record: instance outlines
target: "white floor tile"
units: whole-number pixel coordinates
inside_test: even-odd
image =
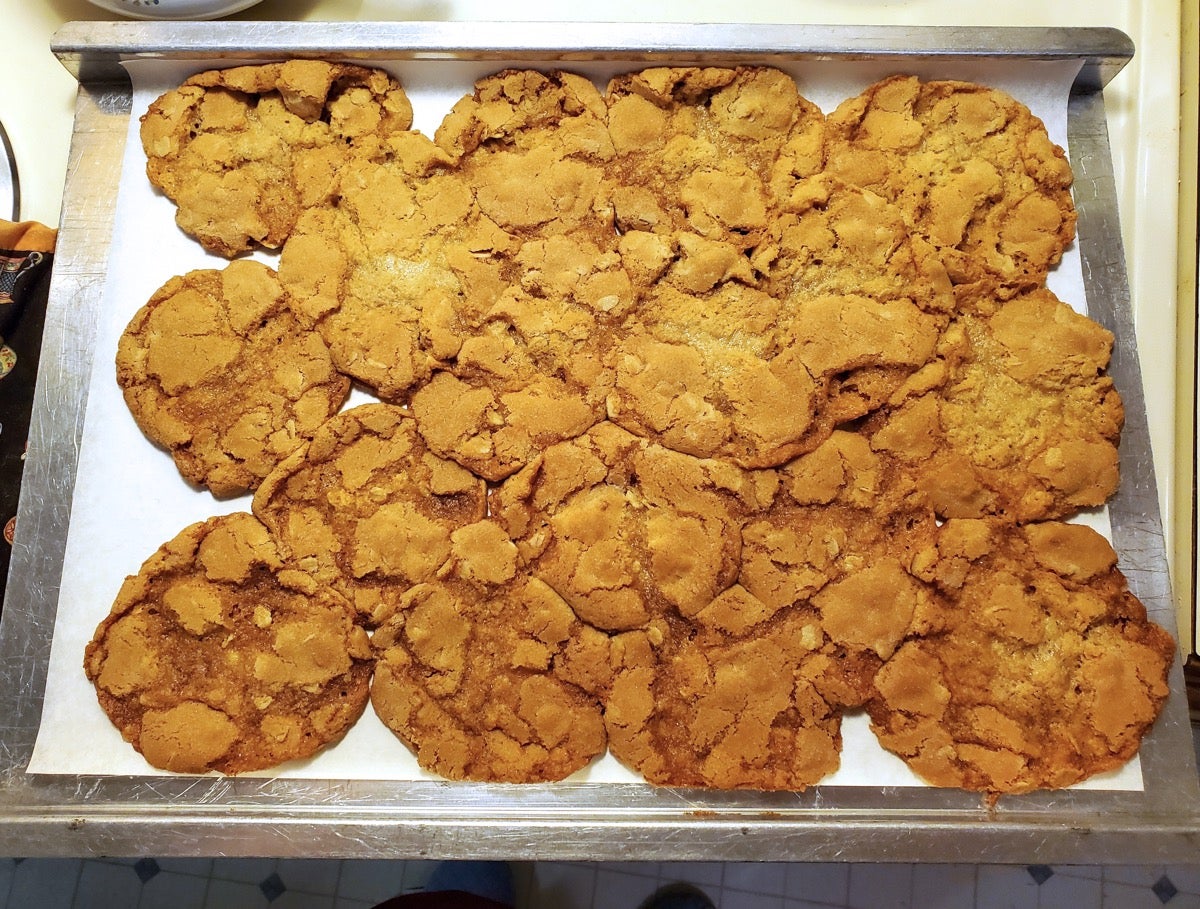
[[[127,909],[138,904],[142,883],[132,868],[127,865],[112,864],[100,861],[85,861],[80,872],[78,885],[72,905],[74,909]]]
[[[791,899],[798,899],[810,902],[841,906],[847,902],[849,890],[849,875],[850,865],[843,863],[791,863],[786,867],[785,896]]]
[[[306,859],[281,859],[274,870],[290,892],[294,890],[313,894],[332,895],[337,892],[341,868],[341,863],[335,860]]]
[[[266,909],[270,904],[257,884],[232,880],[213,878],[207,892],[205,905],[206,909]]]
[[[209,884],[208,876],[183,874],[172,871],[161,871],[143,884],[140,901],[136,905],[138,909],[203,909]]]
[[[412,892],[424,889],[434,869],[440,863],[430,860],[406,860],[403,864],[402,882],[403,892]]]
[[[907,909],[911,906],[912,880],[912,866],[905,864],[878,864],[864,863],[851,865],[849,873],[849,892],[847,906],[851,909]]]
[[[8,905],[14,909],[18,907],[37,907],[41,909],[65,909],[71,905],[81,871],[83,862],[77,859],[27,859],[15,865]]]
[[[335,899],[333,895],[308,893],[297,891],[287,891],[269,903],[270,909],[332,909]]]
[[[771,895],[784,896],[787,873],[787,864],[778,862],[762,863],[733,862],[726,864],[722,887],[725,891],[734,890]]]
[[[530,909],[592,909],[598,870],[595,865],[570,863],[541,862],[536,865],[530,897]],[[598,909],[604,909],[598,903]]]
[[[977,876],[975,909],[1038,909],[1038,886],[1024,866],[982,865],[977,868]]]
[[[1103,880],[1103,866],[1097,865],[1054,865],[1055,874],[1060,874],[1069,877],[1074,877],[1095,880]]]
[[[212,874],[213,858],[159,858],[155,860],[162,871],[208,878]]]
[[[1176,887],[1182,892],[1194,895],[1200,895],[1200,864],[1194,865],[1177,865],[1167,866],[1159,870],[1167,875]],[[1155,880],[1159,879],[1156,874]]]
[[[1102,905],[1108,909],[1163,909],[1164,905],[1148,886],[1141,884],[1131,884],[1108,881],[1102,884]],[[1179,904],[1173,899],[1166,905],[1173,909],[1177,909]]]
[[[1087,907],[1100,907],[1102,899],[1102,885],[1100,881],[1087,878],[1076,877],[1061,873],[1057,872],[1039,886],[1039,909],[1087,909]]]
[[[605,865],[597,869],[595,883],[595,895],[592,905],[595,909],[635,909],[661,885],[657,876],[612,869]]]
[[[782,896],[741,891],[722,890],[714,899],[720,909],[783,909],[785,900]]]
[[[342,864],[338,895],[345,898],[373,902],[380,902],[402,892],[404,887],[405,861],[371,860],[345,860]]]
[[[257,884],[267,878],[275,869],[278,860],[271,858],[234,858],[223,857],[214,859],[212,876],[218,879],[237,882]]]
[[[782,901],[783,905],[783,909],[840,909],[846,904],[843,902],[831,903],[822,901],[818,902],[814,902],[803,899],[784,897]]]
[[[912,886],[912,906],[922,909],[963,909],[975,906],[976,884],[976,866],[956,864],[913,865]]]

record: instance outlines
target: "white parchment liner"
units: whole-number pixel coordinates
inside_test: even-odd
[[[174,205],[149,185],[138,132],[139,118],[153,100],[193,72],[211,68],[212,62],[173,63],[140,59],[127,64],[133,83],[132,107],[81,446],[41,724],[27,772],[44,774],[163,775],[126,744],[100,708],[82,667],[85,645],[109,610],[126,575],[134,574],[155,550],[189,524],[219,514],[250,510],[250,498],[220,501],[185,484],[166,453],[152,445],[133,422],[116,382],[114,360],[118,339],[131,317],[168,278],[199,268],[223,268],[228,261],[208,254],[174,225]],[[877,79],[901,70],[926,78],[951,78],[982,82],[1011,93],[1043,120],[1053,141],[1067,148],[1067,96],[1080,63],[981,60],[915,60],[900,68],[893,62],[816,62],[782,66],[796,77],[802,94],[827,112]],[[343,741],[313,757],[254,775],[306,779],[432,779],[369,708]],[[503,69],[505,63],[422,60],[378,64],[400,78],[414,106],[414,127],[431,136],[444,115],[478,77]],[[874,787],[924,785],[900,760],[879,747],[863,712],[845,717],[841,766],[824,784]],[[1079,254],[1072,246],[1048,283],[1059,298],[1086,313]],[[606,755],[570,779],[593,783],[637,782],[640,778]],[[1142,778],[1137,758],[1121,769],[1089,779],[1082,788],[1141,790]],[[602,87],[610,75],[638,68],[635,64],[571,64]],[[1107,514],[1102,511],[1081,518],[1107,534]],[[552,69],[560,64],[522,62],[519,66]],[[347,406],[368,400],[357,392]],[[273,257],[259,253],[260,260],[275,265]]]

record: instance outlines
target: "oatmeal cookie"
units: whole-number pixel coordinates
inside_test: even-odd
[[[608,637],[582,625],[565,602],[545,584],[521,571],[516,547],[497,524],[487,521],[461,528],[452,535],[452,555],[439,578],[412,587],[372,638],[377,660],[371,698],[378,717],[414,752],[421,767],[450,779],[516,783],[559,780],[583,768],[606,749],[599,697],[607,684]]]
[[[610,372],[602,367],[599,354],[613,325],[619,324],[632,303],[631,284],[618,255],[611,215],[602,204],[605,160],[612,155],[601,97],[590,81],[571,73],[507,70],[480,80],[454,107],[436,131],[436,141],[455,161],[455,176],[479,213],[508,243],[494,243],[489,261],[493,283],[456,298],[455,316],[465,333],[462,345],[431,380],[412,395],[413,412],[432,449],[465,465],[491,481],[514,473],[549,444],[575,437],[604,417],[604,394],[611,385]]]
[[[269,528],[288,562],[342,593],[369,626],[382,621],[412,585],[434,579],[451,554],[451,535],[459,528],[483,518],[486,510],[485,483],[457,464],[437,457],[427,450],[411,418],[402,408],[375,402],[354,407],[327,421],[311,441],[278,466],[255,492],[252,511]]]
[[[475,331],[465,338],[451,366],[436,373],[412,395],[411,410],[430,449],[442,457],[454,460],[490,481],[499,481],[519,470],[550,445],[577,437],[604,418],[606,397],[612,386],[612,371],[601,362],[600,325],[594,314],[559,297],[538,298],[513,287],[503,293]]]
[[[1024,294],[997,307],[990,316],[964,312],[940,340],[938,361],[928,371],[941,377],[932,387],[912,389],[871,419],[864,428],[874,449],[891,457],[896,479],[890,493],[910,503],[925,503],[943,517],[1001,516],[1019,522],[1065,517],[1082,509],[1103,505],[1119,486],[1118,445],[1124,414],[1122,401],[1106,371],[1113,339],[1112,333],[1042,289]]]
[[[504,286],[499,264],[511,251],[512,239],[480,213],[472,195],[451,167],[449,157],[424,136],[406,134],[394,138],[376,158],[358,157],[340,169],[336,201],[302,214],[281,252],[279,278],[295,299],[301,319],[325,339],[339,369],[370,388],[383,400],[401,404],[440,367],[452,361],[472,325],[471,314],[489,308]]]
[[[748,472],[717,461],[697,459],[652,445],[605,421],[578,439],[552,446],[522,470],[505,481],[493,495],[493,514],[513,537],[531,573],[556,591],[584,622],[607,631],[634,629],[663,612],[693,616],[733,583],[738,571],[741,515],[768,502],[776,481],[773,474]]]
[[[843,103],[826,118],[825,171],[883,196],[902,209],[913,228],[938,249],[956,286],[982,284],[1003,296],[1040,286],[1074,238],[1077,217],[1070,193],[1072,173],[1064,151],[1050,140],[1043,123],[1022,104],[1000,90],[961,81],[921,81],[913,76],[897,75],[883,80]]]
[[[613,373],[614,385],[605,405],[608,418],[619,426],[671,449],[702,458],[721,458],[748,467],[773,466],[810,447],[830,430],[829,419],[823,412],[825,383],[810,371],[783,305],[776,298],[746,285],[728,284],[704,295],[691,295],[666,284],[650,295],[638,316],[629,320],[616,334],[605,361]]]
[[[126,579],[108,617],[101,622],[86,650],[84,667],[105,712],[127,740],[155,767],[182,773],[243,773],[310,756],[340,739],[366,709],[373,659],[369,642],[347,601],[305,573],[286,569],[266,529],[249,514],[234,513],[189,526],[146,561],[137,575]]]
[[[1167,674],[1176,646],[1165,630],[1149,621],[1141,603],[1130,593],[1113,549],[1101,535],[1084,526],[1053,522],[1014,527],[993,521],[963,519],[945,522],[920,572],[946,601],[941,620],[906,638],[876,677],[868,709],[879,741],[930,783],[998,794],[1064,787],[1123,764],[1133,756],[1168,696]]]
[[[167,281],[133,317],[119,340],[116,361],[117,380],[131,412],[143,433],[170,453],[184,477],[223,498],[253,490],[276,464],[308,440],[325,420],[340,408],[350,391],[350,380],[337,372],[323,340],[304,329],[292,311],[290,299],[269,267],[251,260],[237,260],[221,270],[201,269]]]
[[[614,77],[604,93],[615,154],[608,163],[616,225],[622,235],[621,252],[633,262],[630,272],[644,291],[650,280],[670,282],[686,293],[704,293],[727,280],[756,285],[769,265],[771,253],[767,228],[780,202],[789,198],[795,180],[820,170],[823,114],[799,94],[793,77],[769,67],[656,67]]]
[[[176,204],[178,225],[211,252],[230,258],[257,246],[276,249],[286,240],[301,212],[333,197],[337,171],[351,155],[370,155],[392,135],[410,130],[412,107],[401,85],[384,71],[349,64],[299,60],[200,72],[155,100],[140,120],[140,133],[149,181]]]
[[[720,457],[750,468],[776,466],[820,443],[836,425],[858,418],[876,408],[929,360],[954,305],[949,282],[933,251],[910,236],[898,213],[876,196],[829,178],[818,177],[798,182],[786,206],[772,222],[774,256],[764,291],[731,281],[703,294],[685,293],[667,282],[648,294],[645,303],[616,331],[607,359],[616,376],[607,416],[623,427],[672,448],[701,457]]]
[[[841,749],[840,710],[828,700],[819,683],[827,664],[813,646],[821,638],[813,615],[794,611],[770,621],[756,635],[731,638],[707,628],[691,634],[669,634],[655,628],[618,634],[613,643],[617,669],[604,710],[611,755],[655,785],[725,789],[804,790],[837,769]]]

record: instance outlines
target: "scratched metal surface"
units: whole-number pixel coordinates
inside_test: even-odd
[[[1175,628],[1130,309],[1101,88],[1130,58],[1128,40],[1107,30],[748,27],[577,25],[510,29],[441,23],[257,23],[251,31],[206,23],[200,30],[163,24],[92,23],[72,26],[56,40],[56,52],[82,81],[22,497],[19,535],[0,628],[0,851],[14,855],[210,855],[687,860],[819,860],[985,862],[1188,862],[1200,847],[1200,801],[1181,673],[1175,668],[1168,708],[1142,747],[1145,792],[1063,791],[1002,799],[991,811],[969,792],[919,788],[817,787],[805,793],[722,793],[661,789],[637,784],[500,786],[441,782],[321,781],[217,778],[32,776],[24,772],[37,732],[92,357],[92,349],[131,102],[129,86],[116,62],[122,55],[263,58],[326,51],[368,59],[661,59],[664,52],[691,59],[761,61],[807,56],[1000,55],[1041,59],[1072,54],[1087,60],[1070,107],[1070,139],[1089,312],[1118,335],[1111,371],[1130,411],[1122,443],[1123,487],[1110,508],[1116,545],[1133,588],[1159,623]]]

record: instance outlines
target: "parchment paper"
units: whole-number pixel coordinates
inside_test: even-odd
[[[166,452],[154,447],[135,426],[116,383],[114,360],[118,338],[132,316],[168,278],[199,268],[224,268],[226,260],[208,254],[174,225],[174,205],[149,185],[138,132],[140,116],[154,99],[193,72],[213,67],[203,60],[188,64],[141,60],[128,64],[134,87],[131,115],[80,453],[41,724],[28,773],[162,776],[125,742],[100,708],[82,668],[84,648],[111,605],[125,576],[136,573],[145,559],[187,525],[218,514],[250,510],[250,497],[221,501],[184,483]],[[1043,120],[1053,141],[1067,148],[1067,97],[1078,63],[913,60],[901,69],[925,78],[955,78],[981,82],[1010,92]],[[315,779],[432,779],[369,708],[344,740],[313,758],[288,764],[258,776]],[[430,135],[454,102],[471,90],[473,79],[504,68],[504,62],[405,61],[381,65],[399,77],[414,104],[414,127]],[[825,785],[876,786],[923,786],[899,759],[880,749],[862,713],[846,717],[841,769],[825,779]],[[783,67],[796,77],[802,94],[827,111],[876,80],[898,70],[894,63],[822,62]],[[1049,281],[1050,290],[1081,311],[1086,311],[1079,255],[1073,246]],[[596,783],[637,782],[640,778],[606,755],[571,779]],[[1081,786],[1099,789],[1142,789],[1140,768],[1136,758],[1120,770],[1094,777]],[[570,67],[593,78],[602,87],[609,76],[636,67],[625,64],[589,64]],[[1107,534],[1107,514],[1101,511],[1080,518]],[[357,391],[347,407],[370,399]],[[275,265],[272,256],[259,254],[260,260]]]

